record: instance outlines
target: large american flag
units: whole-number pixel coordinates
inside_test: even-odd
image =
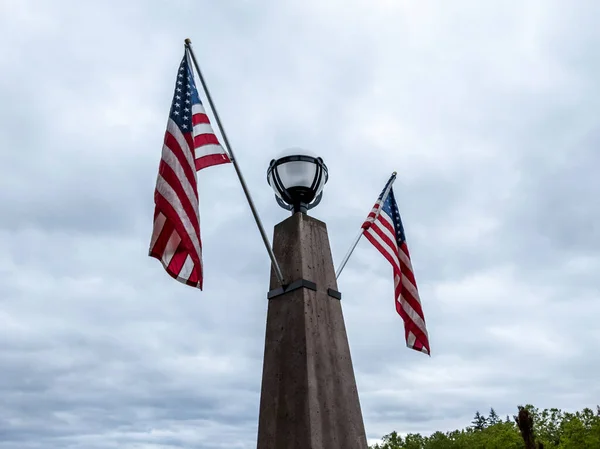
[[[202,244],[200,234],[199,204],[196,171],[211,166],[230,162],[228,155],[217,139],[197,91],[187,49],[180,64],[163,145],[161,158],[154,196],[155,206],[153,231],[150,246],[149,255],[161,261],[168,274],[182,283],[202,289],[203,283]]]
[[[398,208],[391,185],[395,178],[395,173],[387,183],[370,213],[362,226],[365,237],[373,244],[390,263],[393,269],[395,292],[395,304],[397,312],[402,318],[404,322],[406,345],[410,348],[430,355],[430,349],[425,320],[414,275],[403,226]]]

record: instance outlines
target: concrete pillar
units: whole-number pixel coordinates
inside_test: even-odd
[[[367,449],[366,437],[340,300],[338,296],[333,262],[325,223],[304,214],[297,213],[274,227],[274,251],[287,282],[293,282],[286,292],[276,290],[279,286],[273,271],[271,277],[271,291],[268,308],[257,449]],[[304,280],[304,286],[294,289],[294,281]]]

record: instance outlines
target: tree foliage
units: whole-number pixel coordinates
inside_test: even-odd
[[[463,429],[444,433],[439,431],[427,436],[416,434],[408,434],[403,437],[395,431],[384,436],[381,444],[376,444],[370,449],[525,449],[525,442],[517,424],[519,417],[533,426],[531,430],[538,448],[549,449],[600,449],[600,406],[594,411],[588,408],[574,413],[564,412],[556,408],[540,410],[531,405],[519,407],[519,414],[511,419],[502,420],[492,407],[487,417],[477,411],[470,426]]]

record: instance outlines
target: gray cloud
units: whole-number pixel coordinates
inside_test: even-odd
[[[0,5],[0,207],[0,398],[0,449],[71,448],[254,448],[257,428],[269,262],[231,166],[202,171],[199,182],[206,277],[204,293],[176,284],[147,253],[152,219],[152,196],[174,75],[185,36],[191,38],[267,229],[284,218],[264,180],[267,162],[286,146],[307,146],[323,156],[332,174],[322,204],[313,214],[328,223],[334,259],[339,262],[391,171],[399,171],[395,194],[400,204],[433,346],[431,359],[404,349],[402,322],[393,309],[391,271],[385,260],[363,240],[339,282],[368,438],[375,439],[390,431],[426,433],[466,426],[475,410],[512,414],[520,403],[575,409],[597,404],[600,393],[592,378],[600,363],[596,353],[600,255],[597,196],[599,73],[594,55],[600,36],[593,21],[599,5],[581,0],[576,8],[556,3],[513,5],[503,2],[424,5],[398,2],[307,2],[301,4],[258,2],[115,2],[95,3],[20,1]]]

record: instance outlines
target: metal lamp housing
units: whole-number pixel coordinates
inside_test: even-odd
[[[328,179],[328,169],[321,158],[301,150],[287,151],[292,154],[287,154],[272,160],[267,171],[267,181],[274,191],[277,202],[283,208],[291,211],[305,213],[321,202],[323,188]]]

